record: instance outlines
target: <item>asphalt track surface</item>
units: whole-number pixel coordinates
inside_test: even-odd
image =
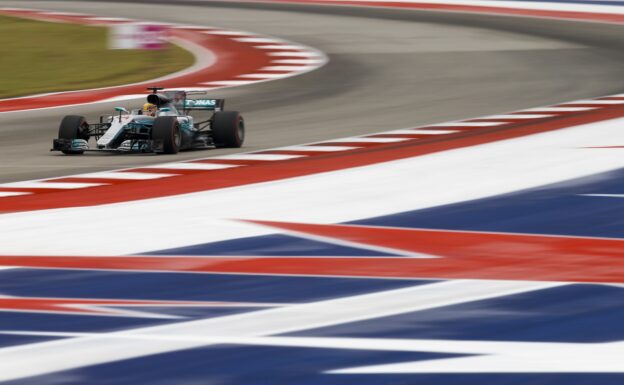
[[[185,152],[175,156],[176,160],[197,158],[237,151],[249,151],[466,118],[622,92],[624,49],[624,26],[499,16],[488,16],[403,10],[276,4],[233,4],[181,1],[174,5],[162,1],[128,2],[112,5],[106,2],[0,1],[0,6],[13,6],[79,12],[246,30],[288,39],[314,47],[328,54],[331,62],[321,69],[295,78],[215,91],[215,97],[226,97],[228,108],[242,111],[247,121],[247,137],[244,149]],[[111,155],[91,154],[80,157],[70,157],[48,152],[63,114],[81,114],[92,120],[111,109],[112,104],[0,114],[0,183],[172,161],[171,157],[148,155]]]

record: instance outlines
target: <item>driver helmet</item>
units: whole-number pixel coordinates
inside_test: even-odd
[[[157,110],[157,106],[151,103],[146,103],[143,105],[142,112],[143,110],[143,115],[154,116],[156,115]]]

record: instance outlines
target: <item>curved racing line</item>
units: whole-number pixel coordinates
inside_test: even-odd
[[[0,113],[67,106],[71,105],[120,100],[135,99],[146,95],[145,86],[153,86],[156,82],[159,87],[205,90],[256,83],[298,75],[318,68],[325,64],[327,59],[321,52],[296,43],[243,31],[232,31],[212,27],[164,24],[169,37],[184,44],[185,48],[191,46],[203,55],[209,54],[215,56],[215,61],[208,60],[197,68],[193,67],[165,77],[133,84],[86,90],[53,93],[0,100]],[[102,17],[90,15],[17,8],[0,8],[0,15],[28,18],[38,20],[93,25],[106,25],[135,22],[131,19]]]

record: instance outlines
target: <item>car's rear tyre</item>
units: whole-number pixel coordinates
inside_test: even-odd
[[[214,114],[211,128],[214,142],[216,147],[238,148],[241,147],[244,141],[245,131],[244,121],[240,113],[236,111],[221,111]]]
[[[80,139],[89,140],[88,128],[88,124],[83,116],[68,115],[63,118],[59,127],[59,131],[58,136],[59,139],[70,139],[68,140]],[[69,155],[79,155],[85,152],[82,150],[62,150],[63,153]]]
[[[152,130],[152,138],[154,142],[158,144],[155,151],[158,154],[175,154],[179,151],[181,143],[181,135],[179,122],[176,117],[170,116],[164,116],[155,118]]]

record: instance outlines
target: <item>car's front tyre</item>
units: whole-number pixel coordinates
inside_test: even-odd
[[[88,128],[88,124],[83,116],[68,115],[63,118],[59,127],[58,138],[65,140],[71,140],[80,139],[87,140],[89,139]],[[67,155],[80,155],[84,153],[84,150],[62,150],[63,153]]]
[[[155,118],[152,130],[152,136],[154,151],[158,154],[177,154],[181,145],[181,135],[180,126],[177,117],[169,116],[163,116]]]

